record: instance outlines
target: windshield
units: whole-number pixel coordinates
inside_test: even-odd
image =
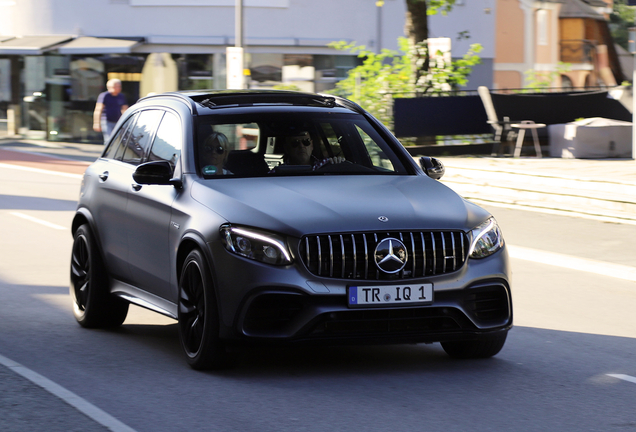
[[[406,169],[385,140],[362,115],[327,112],[259,112],[236,115],[211,115],[198,118],[196,147],[198,170],[205,178],[270,176],[283,175],[360,174],[407,174]]]

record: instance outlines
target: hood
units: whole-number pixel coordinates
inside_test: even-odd
[[[192,197],[233,224],[260,228],[299,237],[306,234],[372,231],[458,229],[465,230],[471,229],[487,218],[489,213],[477,206],[466,201],[446,186],[425,176],[361,176],[321,176],[223,179],[201,180],[194,183],[191,190]],[[382,216],[389,219],[385,222],[378,220]]]

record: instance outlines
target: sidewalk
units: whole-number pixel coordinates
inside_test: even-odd
[[[440,157],[446,168],[446,175],[440,180],[466,198],[479,203],[500,205],[589,217],[619,223],[636,224],[636,161],[625,159],[585,159],[485,157],[471,156],[467,157]],[[103,145],[42,141],[5,138],[0,140],[0,163],[32,164],[52,170],[68,170],[74,173],[82,173],[86,166],[100,156]]]
[[[576,159],[541,158],[446,157],[441,158],[446,167],[446,174],[441,181],[468,199],[478,202],[553,211],[595,218],[612,222],[636,224],[636,161],[625,159],[596,159],[592,160]]]

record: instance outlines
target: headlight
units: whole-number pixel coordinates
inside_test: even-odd
[[[486,221],[475,228],[471,231],[472,237],[471,245],[469,251],[469,257],[478,259],[488,257],[500,249],[504,244],[503,235],[502,237],[501,230],[493,216]]]
[[[292,259],[289,251],[283,238],[274,234],[264,232],[252,229],[242,228],[229,225],[224,225],[220,228],[225,248],[231,252],[244,257],[270,264],[279,265],[286,265],[292,263]]]

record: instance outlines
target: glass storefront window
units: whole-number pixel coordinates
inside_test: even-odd
[[[249,78],[250,82],[249,88],[270,88],[282,82],[283,54],[274,54],[248,53],[246,56],[248,66],[251,74]]]
[[[181,54],[172,56],[176,62],[179,73],[179,90],[193,90],[210,89],[214,88],[214,56],[210,54]]]

